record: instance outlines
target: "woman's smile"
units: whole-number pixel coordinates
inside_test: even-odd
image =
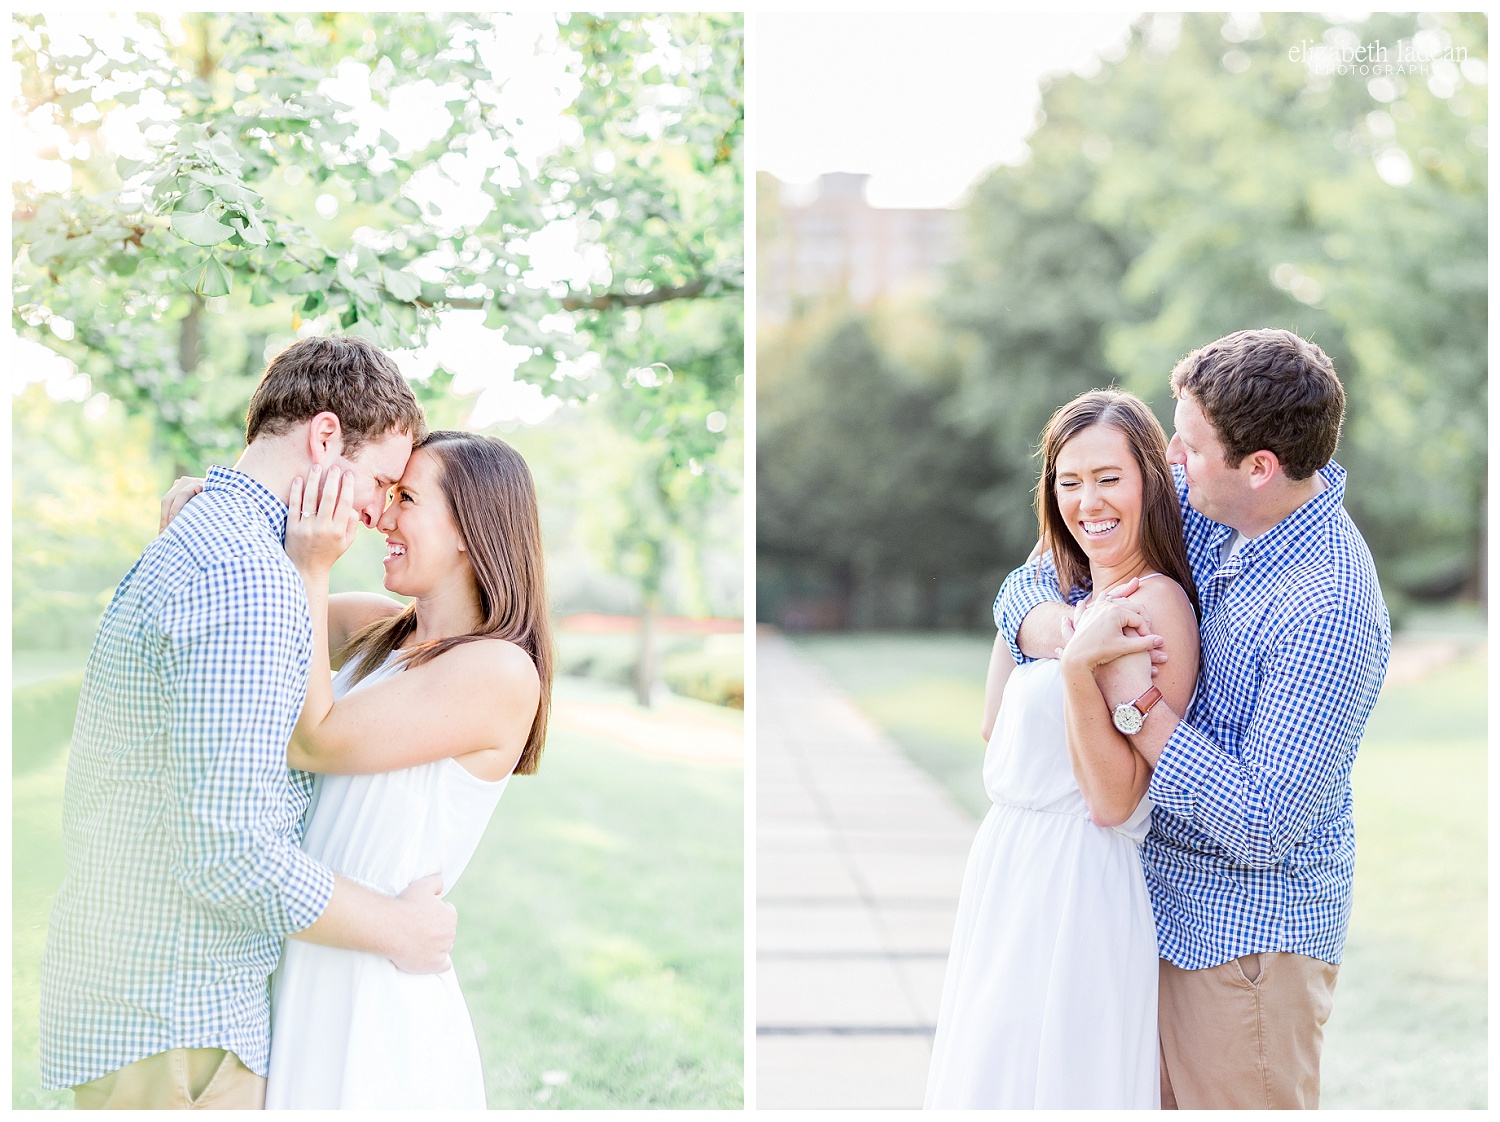
[[[1085,537],[1096,540],[1106,537],[1114,531],[1120,524],[1121,519],[1113,518],[1092,521],[1086,520],[1080,523]]]

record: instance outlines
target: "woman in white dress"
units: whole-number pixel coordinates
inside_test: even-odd
[[[1093,672],[1062,657],[1015,666],[999,641],[989,680],[990,691],[1004,690],[983,764],[984,785],[994,804],[980,828],[968,861],[945,980],[925,1102],[928,1108],[1156,1108],[1159,1104],[1156,998],[1158,969],[1154,919],[1137,849],[1150,825],[1149,768],[1111,721],[1110,707],[1146,694],[1153,682],[1152,657],[1141,653]],[[1195,600],[1164,432],[1144,402],[1119,391],[1092,391],[1057,410],[1044,432],[1037,500],[1042,547],[1055,561],[1061,590],[1092,588],[1095,596],[1137,580],[1131,600],[1144,610],[1170,655],[1153,683],[1175,711],[1184,711],[1196,679],[1198,643]]]
[[[305,580],[315,632],[314,659],[306,701],[288,750],[289,766],[318,774],[302,846],[332,871],[393,895],[430,874],[449,890],[474,852],[511,773],[536,771],[550,707],[553,658],[535,490],[523,458],[503,442],[466,433],[434,432],[415,450],[377,527],[387,538],[384,587],[414,600],[408,605],[373,594],[328,595],[328,570],[352,541],[358,525],[349,488],[312,470],[305,489],[293,485],[286,548]],[[273,985],[272,1048],[266,1100],[270,1108],[486,1108],[485,1092],[474,1030],[455,974],[413,975],[374,955],[288,939]]]

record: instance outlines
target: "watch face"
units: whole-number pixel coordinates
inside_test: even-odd
[[[1144,722],[1144,717],[1133,703],[1122,703],[1113,709],[1113,723],[1120,732],[1127,735],[1132,735],[1140,730]]]

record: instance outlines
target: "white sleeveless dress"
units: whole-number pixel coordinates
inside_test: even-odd
[[[982,823],[967,864],[943,990],[925,1101],[926,1108],[1158,1108],[1159,1098],[1157,1023],[1157,948],[1153,914],[1138,852],[1149,826],[1151,804],[1144,798],[1128,822],[1114,829],[1094,826],[1067,757],[1060,662],[1042,659],[1016,667],[1007,683],[982,772],[993,806]]]
[[[273,983],[271,1055],[266,1104],[268,1108],[485,1109],[486,1100],[475,1033],[455,972],[423,976],[403,973],[384,957],[287,939]],[[309,809],[302,848],[332,871],[387,895],[396,895],[418,878],[439,871],[446,895],[474,853],[508,780],[483,781],[450,758],[380,775],[319,775]],[[396,655],[350,691],[350,664],[334,678],[335,697],[354,693],[402,670]]]

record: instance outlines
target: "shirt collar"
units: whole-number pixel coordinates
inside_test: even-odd
[[[287,505],[262,484],[250,476],[234,469],[215,465],[210,467],[204,483],[204,491],[214,490],[231,492],[249,501],[265,518],[269,529],[279,541],[284,542],[288,512]]]
[[[1286,544],[1298,539],[1333,517],[1342,506],[1347,472],[1332,460],[1318,472],[1325,485],[1322,490],[1273,527],[1252,539],[1247,540],[1237,556],[1247,557],[1253,552],[1265,552],[1268,542],[1273,550],[1278,550]]]

